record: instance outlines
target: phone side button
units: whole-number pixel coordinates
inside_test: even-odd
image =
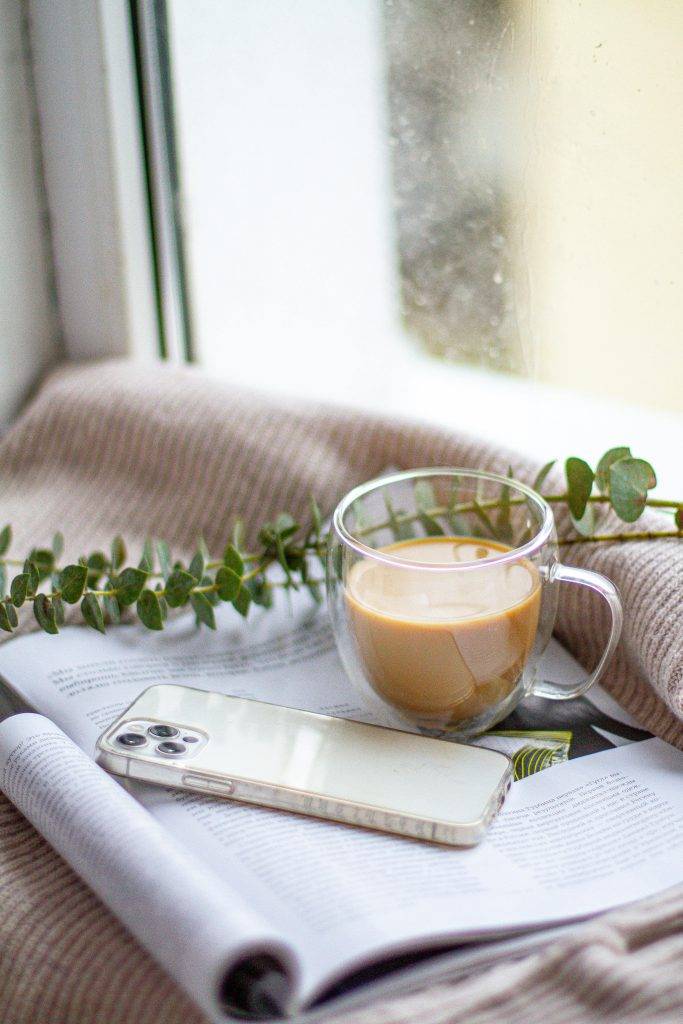
[[[183,785],[189,788],[197,789],[206,792],[213,792],[228,795],[234,791],[234,784],[229,780],[213,780],[205,778],[199,775],[189,774],[184,774],[182,780]]]

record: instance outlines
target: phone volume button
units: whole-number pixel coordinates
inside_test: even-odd
[[[194,774],[184,774],[182,780],[183,785],[189,788],[200,790],[204,792],[214,792],[223,795],[230,795],[234,790],[234,783],[229,780],[213,780]]]

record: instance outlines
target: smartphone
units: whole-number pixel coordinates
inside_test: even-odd
[[[511,760],[500,752],[256,701],[178,685],[162,684],[146,689],[97,742],[97,762],[109,771],[129,778],[271,807],[450,845],[473,845],[480,841],[503,800],[512,780]]]

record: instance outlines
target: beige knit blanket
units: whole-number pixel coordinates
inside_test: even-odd
[[[150,531],[189,553],[199,531],[220,551],[229,518],[239,511],[254,526],[283,509],[304,517],[310,492],[329,510],[346,489],[392,465],[405,468],[428,465],[477,466],[505,472],[511,463],[519,478],[532,479],[536,468],[525,459],[466,436],[359,413],[273,401],[220,386],[194,371],[147,368],[119,363],[71,369],[54,374],[0,445],[0,525],[11,520],[19,548],[49,541],[57,528],[65,533],[68,558],[107,543],[120,531],[134,550]],[[197,1010],[5,799],[0,800],[0,1024],[195,1024],[202,1019]],[[463,981],[432,986],[334,1018],[347,1024],[437,1024],[625,1022],[682,1022],[683,889],[602,917],[553,945],[549,950]],[[683,747],[683,626],[683,544],[656,542],[565,548],[565,559],[602,571],[618,585],[625,608],[625,633],[604,685],[651,731]],[[607,624],[602,610],[576,588],[566,588],[557,633],[579,660],[592,665],[604,643]]]

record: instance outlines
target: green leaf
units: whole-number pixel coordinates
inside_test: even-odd
[[[512,540],[512,531],[510,509],[511,495],[511,491],[509,486],[504,483],[501,487],[499,502],[499,508],[496,520],[496,537],[505,543],[510,543]],[[511,465],[508,470],[508,479],[512,480],[514,477]]]
[[[102,551],[96,551],[89,556],[87,560],[87,564],[89,571],[89,577],[93,578],[96,580],[108,569],[108,562],[106,557]]]
[[[570,457],[566,460],[565,468],[568,490],[568,503],[572,517],[578,521],[582,519],[592,490],[594,479],[594,474],[588,463],[578,457]]]
[[[179,607],[185,604],[192,589],[196,584],[197,581],[194,575],[182,569],[176,569],[171,574],[166,582],[165,587],[166,600],[170,608],[174,608]]]
[[[192,557],[189,568],[189,573],[193,576],[196,581],[198,581],[203,577],[205,562],[203,552],[199,551]]]
[[[64,625],[65,621],[65,612],[63,600],[60,595],[53,595],[51,599],[53,606],[55,615],[55,619],[58,626]]]
[[[537,474],[532,485],[533,490],[540,493],[542,487],[550,472],[556,463],[556,460],[551,460],[542,467]]]
[[[4,602],[0,602],[0,629],[11,634],[13,630],[12,620],[10,617],[9,609],[11,608],[16,617],[16,613],[14,606],[3,601]]]
[[[220,604],[220,598],[213,588],[212,590],[207,590],[206,596],[212,606],[216,606]],[[201,579],[200,583],[201,587],[214,587],[214,581],[210,576],[206,575]]]
[[[194,609],[198,624],[202,623],[215,630],[216,626],[214,610],[205,593],[193,593],[190,598],[193,609]]]
[[[169,546],[165,540],[157,540],[156,545],[156,549],[159,561],[160,570],[165,581],[168,578],[172,570],[171,556]]]
[[[481,536],[491,539],[496,538],[496,529],[492,521],[486,512],[476,500],[472,499],[473,512],[486,531]]]
[[[199,534],[197,542],[198,548],[203,558],[205,563],[207,563],[211,560],[211,556],[207,545],[203,535]]]
[[[419,511],[418,516],[419,520],[427,536],[439,536],[444,535],[444,531],[438,522],[434,517],[423,511]]]
[[[33,604],[33,610],[35,618],[38,623],[44,631],[50,634],[55,634],[59,633],[57,625],[54,608],[52,602],[47,595],[41,593],[35,596]]]
[[[54,536],[52,542],[52,550],[55,561],[60,559],[64,551],[64,538],[62,533],[58,531]]]
[[[322,530],[322,515],[318,505],[314,496],[312,494],[310,498],[311,518],[313,530],[317,540],[319,538]]]
[[[240,578],[244,573],[244,564],[243,560],[235,546],[229,543],[226,547],[223,556],[224,565],[235,572]]]
[[[138,567],[143,571],[147,573],[153,572],[154,568],[154,551],[153,544],[150,538],[146,538],[144,543],[143,550]]]
[[[636,521],[642,513],[646,503],[648,490],[656,486],[656,477],[652,466],[644,460],[632,458],[622,458],[612,464],[610,468],[610,495],[612,507],[621,520],[628,523]]]
[[[6,567],[4,563],[0,562],[0,600],[4,599],[6,590],[7,578],[7,574]]]
[[[138,600],[147,581],[147,576],[143,569],[130,567],[125,569],[114,581],[119,604],[125,607],[132,605]]]
[[[44,579],[51,574],[54,566],[54,555],[51,549],[43,548],[34,548],[30,553],[27,561],[34,565],[38,574],[39,581]]]
[[[113,572],[117,572],[121,566],[125,563],[127,555],[126,547],[122,537],[118,534],[112,542],[111,551],[111,563]]]
[[[87,567],[80,564],[74,564],[65,566],[60,575],[59,587],[64,601],[70,604],[76,604],[81,599],[86,584],[88,573]]]
[[[218,594],[221,600],[228,602],[233,602],[237,596],[241,585],[241,575],[231,568],[226,566],[218,569],[215,580],[218,590]]]
[[[679,530],[683,530],[683,507],[679,507],[676,511],[675,516],[675,522],[676,526]]]
[[[248,613],[251,602],[251,596],[248,589],[244,586],[242,586],[233,602],[233,606],[241,616],[246,617]]]
[[[152,589],[144,589],[137,602],[136,608],[137,614],[143,624],[149,629],[158,631],[163,629],[163,617],[157,594]]]
[[[246,532],[243,520],[239,518],[235,520],[232,533],[232,541],[235,548],[239,551],[244,550]]]
[[[24,562],[23,570],[28,576],[28,593],[32,594],[37,591],[40,581],[40,575],[36,566],[33,562],[28,559]]]
[[[112,624],[119,624],[121,617],[121,607],[117,598],[113,596],[108,595],[103,598],[103,603],[104,611]],[[108,589],[114,589],[114,581],[109,581],[108,585]]]
[[[284,540],[295,534],[300,528],[299,524],[294,520],[292,516],[287,513],[282,513],[277,516],[274,526],[275,533]]]
[[[413,533],[409,523],[399,518],[393,506],[388,494],[385,493],[384,500],[390,528],[395,541],[399,542],[413,537]]]
[[[80,608],[83,618],[87,625],[99,632],[104,634],[105,630],[103,615],[98,599],[94,594],[88,593],[83,598],[81,602]]]
[[[581,536],[591,536],[595,531],[595,514],[593,506],[587,503],[583,516],[578,520],[573,517],[570,512],[571,519],[574,528]]]
[[[29,585],[29,573],[23,572],[14,577],[10,586],[10,595],[12,603],[15,607],[21,607],[24,603],[27,596]]]
[[[264,576],[256,576],[246,581],[243,586],[248,592],[254,604],[266,608],[270,608],[273,603],[272,589],[268,586]]]
[[[616,447],[607,451],[600,459],[596,471],[596,481],[598,488],[602,494],[608,494],[610,486],[610,470],[612,465],[623,458],[630,458],[632,453],[629,447]]]
[[[18,617],[16,609],[9,598],[6,598],[4,602],[9,620],[13,628],[18,627]]]
[[[163,588],[160,583],[155,588],[155,592],[157,596],[162,619],[162,623],[166,621],[168,617],[168,610],[169,606],[165,597],[161,592]]]
[[[414,485],[414,497],[416,506],[419,510],[426,511],[435,507],[436,503],[435,493],[431,484],[425,480],[418,480]]]
[[[12,530],[11,525],[8,524],[0,530],[0,557],[6,553],[10,546],[12,538]]]

